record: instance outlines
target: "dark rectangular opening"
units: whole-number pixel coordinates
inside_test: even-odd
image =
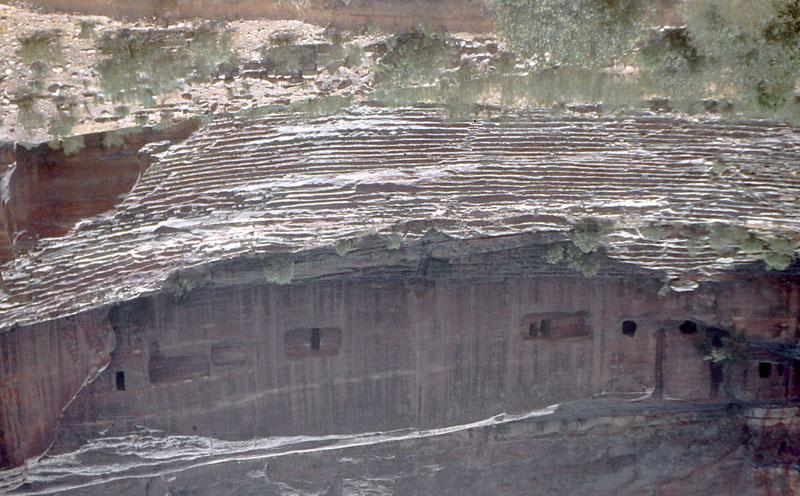
[[[769,378],[771,374],[772,364],[768,362],[760,362],[758,366],[759,377],[762,378]]]
[[[638,326],[635,321],[631,320],[626,320],[622,322],[622,333],[626,336],[630,337],[634,337]]]
[[[116,390],[120,391],[124,391],[126,387],[125,384],[125,375],[123,371],[117,371],[115,375],[116,385]]]
[[[291,358],[334,356],[339,352],[342,340],[341,329],[333,327],[307,327],[293,329],[286,331],[284,335],[284,343],[286,354]]]
[[[522,334],[522,338],[526,340],[555,340],[591,337],[591,331],[586,320],[587,316],[584,312],[571,313],[549,312],[547,313],[533,313],[524,315],[520,322],[520,330]]]
[[[550,321],[547,319],[543,319],[538,322],[531,322],[529,326],[528,335],[533,338],[540,338],[538,337],[547,338],[550,334]]]
[[[310,342],[312,350],[319,350],[321,345],[321,334],[319,328],[312,328],[311,333]]]
[[[710,363],[711,387],[711,395],[713,398],[717,398],[719,394],[720,387],[724,379],[724,370],[722,364],[716,363]]]

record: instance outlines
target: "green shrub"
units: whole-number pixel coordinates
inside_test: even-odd
[[[103,133],[102,137],[102,141],[104,148],[109,149],[123,146],[125,145],[125,141],[123,137],[119,132],[113,130]]]
[[[743,103],[761,111],[776,112],[784,109],[790,103],[800,71],[800,0],[695,0],[686,4],[684,14],[688,29],[700,56],[704,58],[706,78],[713,82],[716,88],[731,88]]]
[[[28,133],[34,133],[40,130],[45,124],[45,117],[39,108],[38,100],[40,95],[36,90],[30,87],[21,87],[11,91],[11,99],[18,106],[17,121],[17,126]]]
[[[76,153],[80,151],[85,148],[85,144],[84,137],[80,135],[76,136],[68,137],[62,140],[62,147],[64,154],[68,156]]]
[[[598,274],[602,266],[603,253],[596,250],[589,252],[585,252],[577,247],[574,243],[556,243],[549,246],[545,252],[545,261],[549,264],[554,265],[563,263],[568,267],[580,273],[585,277],[590,278]]]
[[[173,298],[176,303],[180,303],[185,302],[191,292],[194,288],[194,284],[191,280],[178,276],[175,280],[173,287]]]
[[[551,264],[555,264],[560,262],[564,259],[565,253],[564,247],[559,243],[557,243],[550,246],[547,250],[545,256],[546,261]]]
[[[98,42],[98,50],[104,57],[97,66],[101,85],[113,101],[153,105],[155,97],[167,94],[179,88],[187,81],[207,81],[214,75],[219,64],[236,59],[230,45],[230,34],[209,23],[187,29],[138,30],[124,29],[104,35]]]
[[[490,5],[498,31],[512,49],[523,56],[532,58],[541,65],[575,64],[585,66],[604,65],[631,52],[642,32],[641,21],[649,3],[642,0],[491,0]]]
[[[346,238],[348,239],[343,239],[336,242],[334,248],[336,253],[341,257],[345,256],[348,253],[355,250],[355,240],[351,238]]]
[[[398,233],[391,233],[387,238],[387,250],[398,250],[402,247],[404,240],[402,235]]]
[[[328,50],[324,51],[320,54],[320,66],[325,68],[328,72],[332,74],[342,66],[350,68],[355,67],[361,64],[363,60],[363,49],[360,47],[351,43],[347,43],[343,40],[337,38],[333,42]]]
[[[57,111],[56,113],[50,121],[48,127],[49,136],[53,139],[58,139],[70,135],[74,127],[77,123],[79,119],[77,112],[72,108],[68,111]]]
[[[266,261],[265,261],[263,270],[266,280],[270,283],[281,285],[290,284],[294,276],[294,260],[292,256],[288,255],[289,256],[275,256]]]
[[[80,31],[78,37],[81,39],[89,39],[94,35],[94,31],[96,27],[99,23],[97,21],[89,19],[84,19],[79,22]]]
[[[639,58],[642,68],[642,77],[646,85],[659,92],[663,92],[675,100],[681,100],[691,97],[696,98],[703,94],[704,88],[703,72],[707,62],[705,56],[700,53],[690,32],[684,27],[678,28],[666,28],[653,31],[649,38],[644,42],[639,51]]]
[[[63,47],[61,41],[62,35],[61,31],[51,29],[49,30],[37,30],[18,38],[20,44],[19,53],[22,60],[27,64],[31,64],[35,62],[41,62],[48,65],[59,64],[64,63]]]
[[[610,221],[589,217],[580,220],[574,223],[570,235],[571,240],[580,251],[587,254],[594,252],[605,243],[605,236],[611,232],[613,224]]]
[[[396,35],[387,40],[387,53],[380,59],[376,71],[376,76],[382,85],[424,85],[433,83],[439,78],[442,71],[457,65],[459,58],[458,50],[444,34],[417,30]]]

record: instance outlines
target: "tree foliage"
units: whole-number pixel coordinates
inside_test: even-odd
[[[646,44],[641,53],[644,65],[656,81],[661,83],[662,87],[679,92],[687,87],[715,95],[723,95],[755,110],[773,113],[785,110],[792,102],[793,93],[800,75],[800,0],[693,0],[685,5],[682,13],[686,26],[684,30],[664,33],[661,40]]]
[[[98,42],[98,50],[106,57],[97,65],[102,87],[112,100],[130,103],[136,102],[151,105],[155,97],[166,94],[181,87],[187,81],[203,81],[212,77],[220,64],[233,58],[228,32],[217,30],[215,25],[201,25],[190,29],[142,30],[125,29],[103,36]]]
[[[632,51],[642,31],[641,20],[648,3],[642,0],[492,0],[490,4],[498,31],[513,50],[533,59],[540,64],[573,64],[587,66],[604,65]]]

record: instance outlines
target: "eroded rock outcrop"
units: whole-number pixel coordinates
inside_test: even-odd
[[[104,132],[70,138],[61,143],[45,143],[29,148],[19,144],[12,150],[13,162],[3,175],[2,206],[0,212],[5,230],[0,236],[0,246],[6,259],[12,258],[14,253],[33,248],[39,239],[63,236],[79,221],[108,211],[123,200],[151,163],[151,156],[139,152],[145,144],[156,142],[168,142],[184,138],[197,127],[198,121],[190,120],[163,130],[148,128]]]

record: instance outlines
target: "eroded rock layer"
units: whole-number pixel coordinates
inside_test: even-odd
[[[584,117],[543,112],[511,116],[496,115],[468,121],[448,120],[438,109],[391,110],[363,107],[339,116],[308,119],[287,115],[271,115],[262,118],[221,116],[164,152],[120,204],[104,216],[88,219],[62,238],[41,241],[35,250],[4,265],[5,299],[0,307],[0,324],[28,322],[128,298],[160,286],[173,269],[252,252],[296,251],[338,243],[344,253],[365,233],[382,232],[412,239],[433,228],[457,237],[470,238],[538,231],[569,231],[575,220],[594,215],[617,223],[607,240],[610,254],[618,260],[692,279],[718,272],[743,258],[710,250],[705,242],[694,245],[672,234],[650,239],[640,229],[651,223],[703,225],[721,223],[776,235],[798,232],[800,181],[795,164],[800,160],[798,131],[790,127],[764,122],[695,121],[671,116]]]
[[[0,255],[5,259],[13,258],[14,254],[35,246],[38,239],[64,236],[79,221],[108,211],[124,199],[150,164],[150,157],[144,145],[184,138],[197,127],[197,120],[188,120],[166,130],[146,129],[130,129],[79,136],[77,150],[67,153],[58,141],[28,148],[18,144],[9,154],[10,169],[4,174],[3,203],[0,213],[5,228],[0,236],[8,241],[0,244]]]
[[[744,408],[727,405],[687,405],[676,402],[652,404],[597,400],[562,405],[516,415],[503,415],[441,429],[361,433],[357,435],[311,436],[254,439],[242,442],[228,442],[197,436],[168,436],[144,429],[126,436],[110,436],[97,439],[77,452],[47,458],[30,469],[31,483],[17,493],[33,495],[58,491],[62,494],[100,495],[124,491],[155,494],[218,494],[222,493],[323,495],[365,494],[523,495],[582,494],[602,495],[693,494],[699,491],[709,495],[749,494],[780,495],[797,493],[799,470],[748,457],[754,448],[765,458],[781,454],[780,444],[764,445],[760,434],[767,421],[782,428],[767,427],[769,433],[798,436],[798,408]]]

